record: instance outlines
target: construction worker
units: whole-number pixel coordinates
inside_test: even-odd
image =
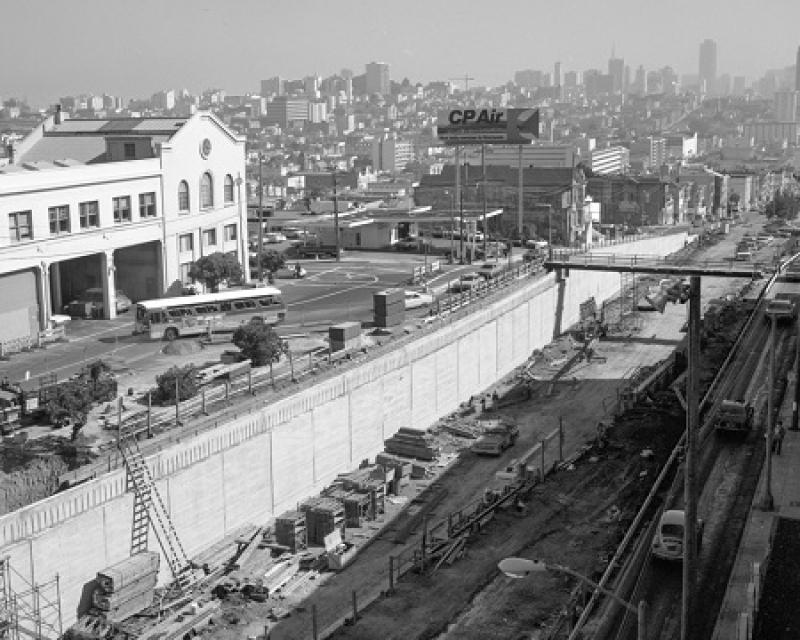
[[[777,455],[781,455],[782,445],[783,439],[785,435],[785,429],[782,420],[778,419],[777,423],[774,430],[773,435],[772,451]]]

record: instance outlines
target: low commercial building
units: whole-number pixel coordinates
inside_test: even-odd
[[[247,275],[245,216],[242,183],[245,173],[245,142],[210,113],[200,112],[189,118],[142,118],[69,120],[58,111],[13,149],[13,162],[0,169],[0,335],[0,344],[29,341],[49,325],[51,316],[89,289],[103,289],[102,316],[115,317],[117,290],[124,291],[132,301],[160,297],[175,282],[187,283],[190,265],[201,256],[219,251],[236,254]]]

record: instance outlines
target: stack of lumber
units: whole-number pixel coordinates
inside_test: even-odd
[[[389,492],[395,495],[399,495],[402,487],[408,484],[413,465],[409,460],[400,458],[386,453],[381,453],[376,456],[376,463],[386,470],[386,476],[389,477],[390,471],[392,478],[389,485]]]
[[[291,553],[297,553],[306,548],[307,541],[306,517],[305,513],[298,511],[287,511],[276,518],[275,525],[275,538],[277,543],[288,548]]]
[[[156,552],[142,552],[97,573],[98,586],[93,593],[93,604],[98,613],[111,622],[119,622],[143,610],[152,604],[159,568],[160,555]]]
[[[395,435],[385,441],[385,449],[387,453],[424,460],[433,460],[437,458],[439,454],[439,448],[434,442],[431,436],[425,431],[404,427],[399,429]]]
[[[320,497],[309,501],[301,505],[301,510],[305,513],[307,537],[308,544],[324,545],[325,536],[344,525],[344,507],[341,501],[328,497]]]

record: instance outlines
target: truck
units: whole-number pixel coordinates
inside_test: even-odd
[[[472,451],[480,455],[488,455],[499,456],[507,449],[514,445],[519,435],[519,431],[516,425],[509,423],[498,423],[488,427],[472,446]]]
[[[747,403],[742,401],[728,400],[723,400],[721,403],[717,413],[715,425],[716,430],[726,432],[740,433],[749,431],[752,427],[753,413],[753,408]]]

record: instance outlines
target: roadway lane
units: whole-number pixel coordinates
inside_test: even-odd
[[[404,286],[411,276],[413,266],[424,264],[423,256],[414,254],[362,253],[351,252],[341,261],[301,261],[309,275],[302,280],[280,279],[275,283],[282,291],[288,307],[287,322],[277,328],[282,335],[313,332],[326,332],[329,325],[345,321],[370,321],[372,316],[372,297],[375,292],[389,287]],[[0,378],[6,377],[12,381],[22,381],[29,375],[28,389],[37,386],[39,377],[53,372],[61,380],[79,371],[86,363],[101,359],[127,365],[150,358],[161,351],[164,343],[132,335],[133,328],[132,313],[126,313],[113,320],[73,320],[66,326],[69,342],[49,344],[47,348],[12,355],[8,361],[0,361]]]

